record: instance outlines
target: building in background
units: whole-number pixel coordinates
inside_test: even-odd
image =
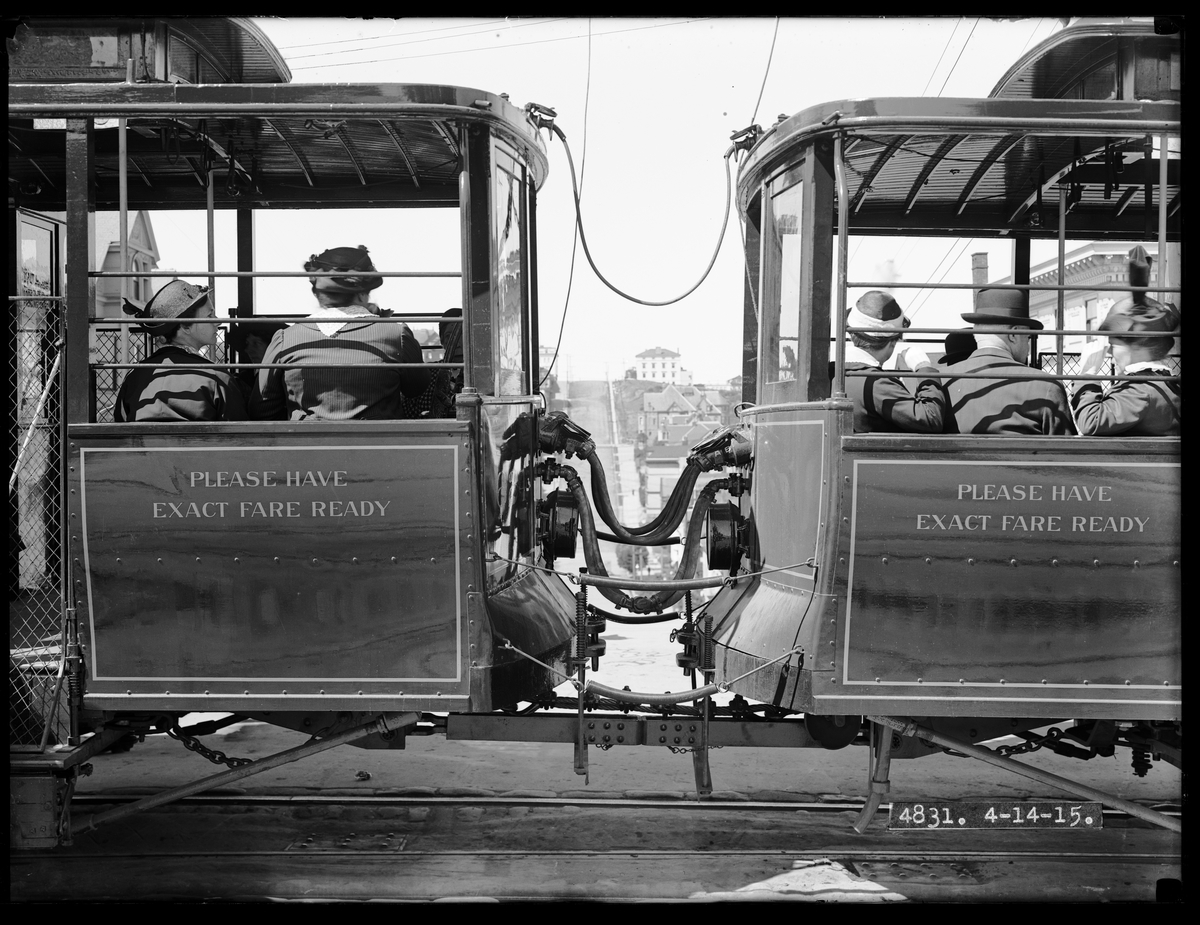
[[[655,347],[640,353],[636,356],[637,379],[667,383],[676,383],[680,381],[679,377],[682,370],[681,354],[662,347]]]

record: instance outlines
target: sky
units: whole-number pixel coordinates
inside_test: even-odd
[[[717,245],[726,198],[724,160],[732,133],[753,123],[769,128],[778,118],[830,100],[883,96],[984,97],[1021,54],[1064,27],[1059,19],[913,18],[581,18],[369,19],[264,18],[254,20],[282,53],[297,83],[427,83],[466,86],[552,107],[582,173],[582,222],[597,267],[616,287],[645,300],[662,301],[686,292],[700,279]],[[677,351],[697,382],[717,385],[740,373],[744,266],[738,217],[733,210],[712,271],[695,292],[670,307],[647,307],[624,300],[597,280],[579,247],[571,274],[574,213],[566,154],[557,138],[548,142],[549,176],[539,196],[538,240],[541,343],[553,347],[568,304],[561,349],[573,379],[620,377],[640,351],[659,346]],[[309,254],[333,246],[366,244],[380,270],[458,269],[459,259],[455,211],[403,215],[282,213],[258,218],[258,270],[298,269]],[[1007,243],[876,240],[850,240],[851,273],[904,282],[970,282],[970,253],[987,251],[993,279],[1007,274],[1011,257]],[[157,212],[153,216],[163,269],[203,267],[206,237],[203,215]],[[379,304],[398,310],[442,311],[460,303],[459,283],[390,280],[374,294]],[[897,297],[920,326],[961,326],[962,294],[897,290]],[[273,313],[306,311],[312,300],[305,280],[257,284],[259,311]],[[233,215],[217,215],[217,269],[235,269]],[[234,305],[234,285],[218,282],[218,309]],[[1053,242],[1034,246],[1033,263],[1056,253]]]

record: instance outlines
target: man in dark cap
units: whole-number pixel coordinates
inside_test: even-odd
[[[1180,381],[1147,380],[1145,376],[1172,376],[1166,360],[1175,338],[1161,335],[1180,331],[1180,315],[1173,305],[1158,303],[1142,289],[1114,305],[1101,325],[1099,330],[1107,332],[1116,373],[1120,377],[1107,389],[1095,381],[1082,382],[1076,387],[1072,401],[1079,433],[1085,435],[1169,436],[1180,434]],[[1129,279],[1131,286],[1148,286],[1151,259],[1139,245],[1129,253]],[[1080,371],[1084,374],[1098,374],[1105,353],[1097,351],[1087,358]]]
[[[862,377],[846,375],[846,390],[854,405],[854,433],[889,432],[942,433],[946,402],[933,362],[914,345],[901,345],[902,332],[910,323],[893,297],[881,291],[873,290],[865,294],[847,314],[847,326],[851,328],[870,328],[870,333],[849,333],[850,342],[845,349],[845,367],[847,371],[882,372],[883,365],[896,352],[898,367],[929,374],[919,380],[914,395],[897,376]]]
[[[207,288],[172,279],[143,306],[126,299],[122,310],[145,321],[133,331],[161,336],[166,343],[146,358],[145,364],[159,364],[159,369],[142,368],[130,370],[122,384],[114,408],[114,419],[118,422],[161,421],[165,422],[245,420],[247,415],[242,391],[226,371],[217,369],[172,369],[176,366],[207,364],[211,362],[199,351],[216,346],[216,324],[186,322],[182,319],[216,317]]]
[[[262,363],[332,364],[324,368],[260,369],[250,401],[250,414],[257,419],[328,420],[407,418],[408,402],[418,401],[430,383],[432,371],[395,364],[422,364],[421,347],[406,323],[378,323],[375,319],[391,315],[369,301],[369,293],[383,284],[365,247],[337,247],[311,257],[303,267],[311,273],[339,272],[346,275],[312,275],[312,289],[320,308],[307,318],[274,335]]]
[[[237,361],[253,364],[261,363],[268,347],[275,333],[286,329],[288,323],[282,322],[263,321],[239,322],[231,324],[226,343],[237,353]],[[240,368],[236,375],[237,380],[248,396],[252,392],[258,371],[252,368]]]
[[[972,323],[977,347],[969,356],[945,370],[947,392],[950,402],[950,421],[946,432],[970,434],[1056,435],[1076,433],[1066,394],[1061,384],[1042,371],[1028,367],[1031,333],[1044,327],[1040,322],[1029,317],[1028,293],[1020,290],[983,289],[978,293],[977,312],[963,314],[961,318]],[[984,378],[965,378],[983,373],[995,375]]]

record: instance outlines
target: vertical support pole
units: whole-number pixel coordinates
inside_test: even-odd
[[[254,211],[249,208],[239,208],[236,212],[236,226],[237,268],[238,272],[252,272],[254,268]],[[241,317],[252,316],[255,312],[255,279],[251,277],[237,277],[237,305],[231,314]],[[248,358],[242,356],[233,356],[230,351],[229,337],[226,338],[224,361],[228,362],[243,361]],[[261,336],[262,332],[250,327],[250,333],[257,333]]]
[[[577,775],[585,776],[585,784],[589,782],[587,747],[584,728],[587,651],[587,586],[581,584],[579,592],[575,593],[576,607],[576,648],[575,657],[569,661],[577,667],[579,689],[578,696],[578,724],[574,758],[574,770]],[[587,568],[580,568],[580,574],[586,574]]]
[[[64,420],[69,423],[87,423],[93,401],[92,390],[88,388],[90,341],[89,321],[94,303],[94,279],[88,274],[95,268],[92,241],[94,234],[94,214],[92,210],[93,128],[91,119],[67,119],[65,142],[66,178],[66,314],[64,335],[66,339],[66,382],[71,386],[64,389]]]
[[[119,160],[119,236],[120,268],[122,272],[128,272],[130,268],[128,241],[128,171],[127,120],[122,118],[118,120]],[[129,325],[121,325],[119,329],[120,333],[120,363],[129,363]],[[118,317],[123,317],[120,309],[128,295],[128,277],[120,276],[119,283],[120,304],[118,308]]]
[[[207,173],[206,205],[207,227],[207,268],[210,274],[215,271],[215,249],[214,178],[215,172],[210,168]],[[215,312],[216,308],[215,287],[215,276],[208,276],[209,300]],[[209,357],[215,360],[217,357]]]
[[[528,255],[524,272],[529,288],[530,303],[529,344],[532,375],[532,394],[540,393],[541,374],[540,367],[540,337],[537,259],[536,192],[535,185],[526,171],[527,211],[526,236],[528,244]]]
[[[834,138],[834,164],[837,189],[837,219],[838,223],[837,264],[837,309],[835,345],[835,378],[833,386],[833,398],[845,398],[845,340],[848,260],[847,256],[848,234],[848,191],[843,160],[843,132],[838,132]]]
[[[1057,277],[1059,286],[1065,285],[1065,240],[1068,190],[1066,186],[1060,183],[1058,190],[1059,194],[1058,253],[1058,272]],[[1061,289],[1057,293],[1057,302],[1055,327],[1060,331],[1064,328],[1065,310],[1065,291]],[[1064,358],[1063,353],[1064,338],[1061,333],[1056,336],[1057,375],[1063,375]]]
[[[700,703],[702,712],[699,741],[692,750],[694,773],[698,800],[710,797],[713,789],[708,745],[711,695],[706,695]],[[711,684],[715,674],[713,662],[712,641],[712,616],[706,609],[704,627],[700,637],[701,648],[700,655],[700,666],[703,672],[706,686]],[[685,610],[688,622],[691,622],[692,612],[691,592],[687,591],[685,599]]]
[[[1167,241],[1167,225],[1168,149],[1169,141],[1168,136],[1165,131],[1160,137],[1159,157],[1160,161],[1159,172],[1158,215],[1158,277],[1159,285],[1165,288],[1170,287],[1169,274],[1169,261]],[[1159,301],[1171,300],[1171,293],[1159,291]]]

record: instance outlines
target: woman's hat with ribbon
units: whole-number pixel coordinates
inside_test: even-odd
[[[137,333],[163,334],[172,328],[169,320],[179,318],[201,306],[209,297],[209,287],[198,286],[179,280],[172,280],[160,289],[149,301],[142,305],[127,298],[123,302],[122,309],[126,314],[145,319],[142,324],[130,329]]]

